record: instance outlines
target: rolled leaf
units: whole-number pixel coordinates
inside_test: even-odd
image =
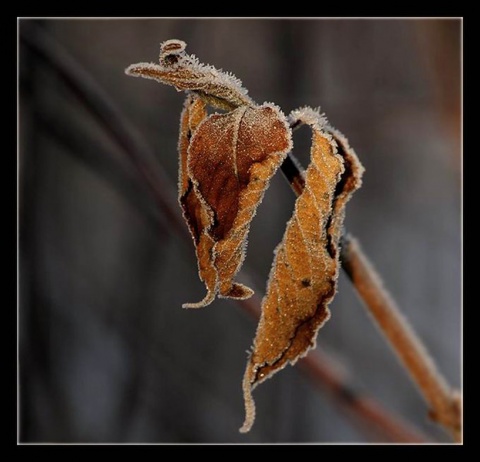
[[[254,107],[243,106],[226,114],[214,114],[207,117],[197,98],[189,98],[182,116],[180,143],[180,189],[179,200],[195,244],[200,277],[206,285],[207,293],[202,301],[182,305],[187,308],[196,308],[205,306],[212,302],[217,294],[221,297],[244,299],[253,295],[252,289],[233,281],[245,257],[246,240],[251,222],[268,186],[270,180],[291,148],[291,135],[285,116],[276,106],[270,104]]]
[[[266,294],[262,302],[262,312],[243,382],[246,416],[241,432],[248,432],[254,422],[255,408],[252,391],[257,385],[273,375],[289,363],[293,364],[315,346],[317,332],[330,316],[328,305],[335,295],[339,268],[339,245],[345,205],[351,195],[360,185],[363,170],[356,156],[342,135],[328,126],[325,119],[315,110],[307,108],[291,112],[291,125],[301,122],[309,125],[313,132],[310,164],[305,174],[305,186],[301,195],[297,198],[293,215],[288,223],[283,239],[276,249]]]

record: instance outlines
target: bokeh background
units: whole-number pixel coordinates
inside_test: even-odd
[[[19,241],[20,285],[19,322],[19,437],[21,442],[138,442],[161,443],[372,442],[385,441],[349,415],[298,369],[289,367],[255,390],[258,416],[250,434],[238,434],[244,415],[241,381],[257,323],[234,302],[220,299],[201,311],[182,310],[181,303],[201,300],[205,290],[197,275],[193,245],[168,220],[121,147],[34,47],[46,37],[50,47],[59,47],[94,80],[151,152],[153,164],[166,174],[161,190],[180,216],[176,198],[178,125],[184,95],[155,82],[127,77],[123,69],[134,62],[157,61],[160,41],[181,38],[201,61],[232,72],[241,79],[255,101],[274,101],[287,113],[300,105],[320,106],[332,124],[348,137],[365,167],[364,185],[347,206],[346,227],[355,234],[450,384],[461,387],[461,19],[402,20],[174,19],[19,19]],[[425,404],[366,313],[347,278],[341,274],[330,320],[320,332],[317,346],[348,372],[355,385],[422,431],[430,441],[449,442],[448,436],[427,420]],[[279,172],[272,182],[252,224],[244,274],[263,292],[275,249],[293,209],[294,196]],[[294,136],[294,152],[306,166],[310,139],[307,130]]]

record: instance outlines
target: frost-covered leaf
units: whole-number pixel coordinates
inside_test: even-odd
[[[159,63],[141,63],[130,65],[125,71],[127,75],[138,76],[158,81],[165,84],[174,86],[179,91],[193,91],[207,103],[214,107],[227,110],[231,110],[241,106],[251,106],[255,104],[247,94],[247,90],[242,86],[242,82],[232,74],[217,69],[212,66],[200,63],[194,55],[189,55],[185,53],[186,43],[180,40],[172,39],[161,43]]]
[[[345,205],[351,195],[360,185],[363,169],[344,137],[328,125],[319,112],[308,108],[293,111],[290,117],[290,126],[280,109],[272,104],[257,105],[247,94],[240,81],[231,74],[200,63],[195,56],[185,54],[186,44],[179,40],[169,40],[161,44],[159,64],[141,63],[128,66],[126,74],[149,78],[187,92],[188,96],[181,118],[179,145],[180,162],[179,181],[179,202],[194,242],[200,277],[207,289],[207,295],[200,302],[183,304],[188,308],[203,307],[212,302],[216,296],[243,299],[252,296],[252,289],[233,281],[245,257],[246,241],[250,223],[273,175],[285,159],[292,145],[290,127],[305,123],[313,129],[311,161],[304,178],[292,177],[292,186],[297,193],[305,188],[296,202],[294,214],[288,223],[282,242],[277,247],[252,352],[247,365],[243,383],[246,411],[246,418],[241,432],[249,431],[254,421],[255,409],[252,394],[253,388],[289,363],[293,364],[314,346],[318,330],[329,317],[328,305],[335,294],[339,268],[339,241],[341,236]],[[229,112],[207,115],[206,104]]]
[[[200,277],[206,285],[207,293],[203,301],[182,305],[189,308],[202,307],[212,302],[217,294],[222,297],[243,299],[252,296],[253,290],[233,281],[244,259],[247,234],[252,219],[271,178],[281,164],[291,147],[291,135],[285,116],[275,105],[267,104],[256,107],[243,106],[226,114],[216,114],[206,117],[204,103],[196,97],[189,97],[182,114],[179,145],[180,163],[179,200],[195,244]]]
[[[262,311],[252,351],[248,361],[243,384],[246,412],[246,418],[240,432],[249,432],[255,417],[255,409],[252,393],[253,388],[283,368],[289,363],[293,364],[315,346],[317,332],[330,316],[328,306],[335,294],[339,268],[339,244],[345,205],[353,192],[359,187],[363,170],[356,156],[340,133],[328,127],[325,119],[317,112],[307,107],[291,113],[291,125],[298,121],[308,124],[313,130],[311,161],[305,175],[305,189],[296,201],[294,213],[287,226],[283,239],[276,249],[274,260],[268,283],[267,292],[262,303]]]

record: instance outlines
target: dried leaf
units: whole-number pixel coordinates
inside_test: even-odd
[[[217,294],[222,297],[243,299],[251,296],[254,292],[249,288],[233,281],[244,259],[247,233],[252,219],[271,178],[281,164],[291,147],[291,135],[285,116],[275,105],[267,104],[256,107],[243,106],[226,114],[216,114],[206,117],[204,102],[195,97],[189,97],[182,115],[179,145],[180,155],[180,171],[179,200],[195,244],[200,276],[207,288],[207,294],[201,302],[182,305],[188,308],[202,307],[212,302]]]
[[[299,121],[308,124],[313,130],[311,162],[306,172],[304,192],[297,199],[293,216],[288,223],[282,242],[277,247],[265,297],[262,303],[262,313],[257,330],[253,348],[247,366],[243,383],[246,417],[240,432],[248,432],[254,422],[255,408],[252,393],[253,388],[283,368],[289,363],[293,364],[315,346],[317,332],[330,316],[328,306],[335,294],[339,268],[339,244],[345,205],[351,195],[360,185],[360,180],[363,169],[356,156],[340,133],[329,128],[319,112],[309,108],[305,108],[292,112],[291,125]]]
[[[240,81],[231,74],[200,63],[196,57],[185,53],[186,43],[180,40],[174,39],[161,43],[159,64],[141,63],[129,66],[125,71],[128,75],[145,77],[174,86],[178,91],[185,90],[189,93],[181,118],[179,145],[180,161],[179,184],[179,201],[195,244],[200,277],[206,285],[207,293],[203,301],[182,305],[188,308],[202,307],[212,302],[215,296],[243,299],[251,296],[254,292],[249,288],[233,281],[244,259],[246,242],[249,226],[271,178],[281,164],[291,147],[291,132],[285,117],[278,107],[271,104],[257,105],[248,96]],[[207,116],[206,104],[231,112]]]
[[[194,55],[189,55],[185,53],[186,43],[180,40],[172,39],[161,43],[159,64],[151,63],[140,63],[129,66],[125,71],[127,75],[138,76],[158,81],[165,84],[174,86],[179,91],[189,90],[194,92],[208,104],[220,109],[231,110],[241,106],[254,106],[255,104],[247,94],[247,90],[242,86],[242,82],[232,74],[218,70],[212,66],[200,63]]]
[[[159,64],[139,63],[126,68],[126,74],[153,79],[189,93],[181,118],[179,145],[180,162],[179,183],[179,201],[195,245],[200,276],[208,292],[202,301],[182,305],[189,308],[207,306],[216,296],[243,299],[252,295],[252,289],[233,281],[245,257],[246,240],[250,224],[271,178],[285,158],[292,145],[290,128],[303,122],[313,129],[311,163],[306,172],[305,188],[296,202],[294,214],[288,224],[282,242],[277,247],[266,294],[262,304],[262,313],[243,382],[246,411],[246,419],[240,431],[248,432],[254,422],[255,410],[252,394],[253,388],[289,363],[293,364],[314,346],[318,330],[329,317],[328,305],[335,294],[339,267],[339,245],[346,202],[360,185],[363,169],[344,136],[329,126],[318,112],[306,107],[291,113],[289,126],[285,117],[278,107],[271,104],[255,105],[240,82],[233,75],[200,63],[195,56],[185,54],[186,43],[179,40],[169,40],[161,44]],[[230,112],[208,116],[206,109],[207,104]],[[303,188],[303,180],[293,178],[294,188],[297,192]]]
[[[215,243],[206,231],[211,224],[211,214],[198,197],[188,172],[188,150],[193,133],[197,127],[207,116],[205,103],[199,98],[192,95],[187,97],[181,117],[179,142],[178,146],[180,163],[179,168],[179,194],[178,199],[191,234],[193,238],[196,249],[200,275],[207,287],[207,296],[199,306],[204,306],[212,302],[215,296],[215,291],[217,276],[215,269],[210,262],[210,257],[213,253],[212,249]],[[184,307],[194,307],[196,304],[185,304]]]

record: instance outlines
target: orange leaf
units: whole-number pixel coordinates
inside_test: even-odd
[[[244,259],[246,242],[249,226],[271,178],[283,161],[291,146],[290,130],[284,115],[275,105],[267,104],[256,107],[243,106],[226,114],[216,114],[206,117],[204,103],[196,97],[189,97],[182,115],[179,145],[180,155],[180,188],[179,199],[196,247],[200,278],[204,281],[208,292],[201,302],[184,304],[185,308],[196,308],[205,306],[212,302],[217,294],[222,297],[242,299],[250,297],[253,293],[252,289],[233,281]]]
[[[340,133],[329,128],[318,112],[308,108],[292,111],[291,125],[299,121],[310,125],[313,131],[311,161],[305,175],[305,189],[296,201],[294,213],[288,224],[282,241],[277,247],[266,294],[262,303],[262,313],[257,330],[252,352],[248,361],[243,383],[246,412],[246,418],[240,432],[248,432],[253,424],[255,416],[255,409],[252,393],[253,388],[283,368],[289,363],[293,364],[315,346],[317,332],[330,316],[328,305],[335,295],[339,268],[339,245],[345,205],[353,192],[359,187],[363,170],[356,156]]]

